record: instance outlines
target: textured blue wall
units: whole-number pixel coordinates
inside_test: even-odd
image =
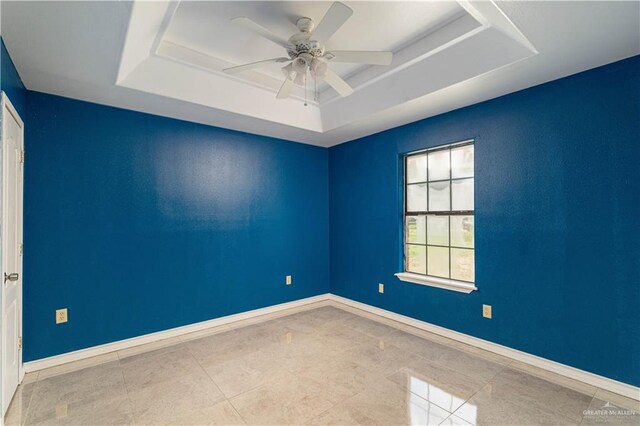
[[[0,89],[6,93],[18,113],[24,122],[26,115],[26,90],[16,69],[2,38],[0,36]]]
[[[640,58],[636,57],[504,97],[358,140],[327,150],[36,93],[26,92],[2,45],[2,85],[25,120],[27,159],[25,190],[25,361],[317,294],[329,291],[629,383],[640,385],[640,285],[640,227],[636,218],[640,200],[635,168],[640,158]],[[406,152],[470,138],[476,138],[476,273],[479,291],[468,295],[400,282],[392,275],[401,268],[401,156]],[[69,307],[70,323],[55,326],[52,313],[59,307]],[[493,304],[494,320],[481,319],[481,303]],[[285,274],[293,274],[294,286],[283,286]],[[377,294],[377,282],[387,283],[385,295]]]
[[[25,242],[24,321],[25,361],[328,292],[329,288],[328,239],[328,150],[38,93],[29,91],[26,136],[27,163],[25,170]],[[69,323],[55,325],[54,310],[65,307],[69,308]],[[293,275],[293,286],[284,286],[286,274]]]
[[[380,133],[330,149],[330,215],[331,289],[333,293],[462,332],[635,385],[640,385],[640,227],[640,186],[637,179],[640,160],[640,56],[463,109]],[[476,279],[479,290],[469,295],[402,282],[393,276],[401,270],[401,157],[403,153],[475,137]],[[493,320],[482,319],[481,304],[493,304]],[[387,283],[384,295],[377,292],[377,282]]]

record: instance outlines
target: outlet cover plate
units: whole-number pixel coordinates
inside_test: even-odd
[[[66,323],[68,320],[68,312],[67,308],[62,308],[64,309],[60,309],[56,310],[56,324]]]
[[[486,318],[491,319],[492,317],[492,306],[490,305],[484,305],[483,303],[483,317]]]

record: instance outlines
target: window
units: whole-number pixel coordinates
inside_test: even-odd
[[[474,213],[474,149],[473,140],[454,144],[409,154],[405,157],[404,178],[405,195],[404,204],[404,273],[395,274],[402,280],[467,292],[475,290]]]

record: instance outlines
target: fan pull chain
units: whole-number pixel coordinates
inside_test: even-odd
[[[317,102],[318,102],[318,98],[317,83],[317,76],[314,75],[314,101]]]
[[[304,79],[304,105],[306,108],[307,104],[307,75],[305,70]]]

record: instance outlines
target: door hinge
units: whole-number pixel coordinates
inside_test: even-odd
[[[24,164],[25,158],[25,152],[26,151],[22,150],[20,152],[20,163],[23,164]]]
[[[20,244],[19,249],[19,253],[21,257],[23,254],[23,244]]]
[[[23,341],[22,337],[19,337],[18,340],[18,349],[21,350],[23,346]]]

